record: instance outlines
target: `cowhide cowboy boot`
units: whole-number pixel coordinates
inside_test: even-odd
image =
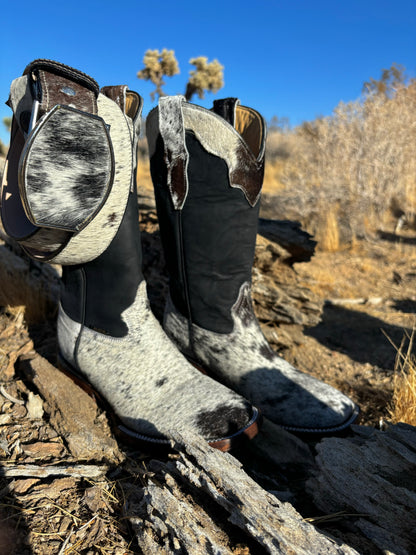
[[[236,98],[217,101],[211,111],[186,102],[183,97],[163,97],[147,119],[147,137],[161,233],[170,281],[170,293],[165,312],[164,326],[167,333],[185,355],[219,381],[249,399],[267,418],[291,431],[313,433],[337,432],[347,427],[357,416],[357,407],[349,398],[328,385],[296,369],[274,352],[265,339],[253,311],[250,290],[258,220],[259,200],[263,177],[266,127],[263,118],[254,110],[240,105]]]
[[[174,347],[151,312],[141,269],[142,260],[138,219],[135,170],[137,141],[142,105],[141,96],[124,86],[106,87],[100,91],[96,82],[85,74],[64,65],[47,60],[36,60],[27,67],[23,75],[12,83],[9,104],[14,111],[12,137],[1,197],[1,215],[5,230],[35,259],[61,264],[63,268],[61,301],[58,320],[58,342],[61,365],[74,376],[89,383],[116,415],[119,429],[131,438],[166,445],[173,430],[190,430],[203,436],[211,445],[226,450],[239,437],[256,435],[258,413],[245,399],[196,370]]]

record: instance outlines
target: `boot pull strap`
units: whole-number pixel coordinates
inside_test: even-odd
[[[24,75],[27,75],[31,89],[33,100],[39,102],[38,114],[38,118],[48,112],[55,106],[59,104],[64,105],[68,105],[79,110],[95,115],[97,114],[97,99],[99,92],[99,87],[95,80],[84,73],[68,66],[49,60],[40,59],[34,61],[25,68]]]
[[[230,97],[224,99],[214,100],[213,105],[213,112],[222,117],[229,123],[235,128],[236,111],[236,107],[240,104],[240,100],[238,98]]]
[[[137,168],[137,154],[138,142],[141,126],[141,118],[143,106],[143,98],[136,92],[128,89],[128,85],[118,85],[116,86],[108,86],[102,87],[100,92],[118,105],[124,115],[128,117],[128,123],[132,130],[132,142],[133,168]],[[136,187],[135,172],[132,172],[130,190],[133,194]]]
[[[101,88],[101,93],[103,94],[115,102],[119,106],[123,113],[126,113],[126,101],[127,85],[119,85],[117,86],[105,86]]]
[[[171,196],[174,207],[177,210],[182,209],[187,197],[188,189],[188,181],[187,170],[189,155],[186,147],[185,138],[185,128],[182,107],[186,99],[182,96],[171,96],[161,97],[159,101],[159,128],[164,144],[164,153],[167,170],[167,183]]]

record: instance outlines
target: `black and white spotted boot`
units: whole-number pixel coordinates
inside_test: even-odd
[[[63,265],[61,300],[58,321],[58,341],[60,362],[64,369],[98,393],[116,418],[118,429],[131,438],[161,445],[167,444],[173,430],[191,430],[203,436],[211,445],[224,450],[229,449],[237,439],[254,436],[257,430],[258,412],[244,398],[201,373],[184,358],[168,338],[151,312],[141,269],[142,260],[138,220],[135,170],[137,140],[143,102],[139,95],[123,86],[99,88],[95,81],[81,72],[50,60],[36,60],[27,67],[23,75],[12,83],[9,103],[14,113],[11,143],[1,197],[1,214],[5,231],[20,244],[32,258]]]
[[[182,96],[160,98],[159,105],[147,117],[147,133],[159,220],[166,261],[170,277],[170,293],[165,312],[164,326],[167,333],[185,355],[219,381],[247,398],[262,411],[265,417],[291,431],[306,433],[334,433],[348,427],[357,416],[358,409],[350,399],[332,387],[298,370],[277,355],[270,347],[263,335],[253,311],[250,290],[257,229],[260,193],[263,179],[266,128],[263,118],[255,110],[239,105],[237,98],[215,102],[211,111],[186,102]]]

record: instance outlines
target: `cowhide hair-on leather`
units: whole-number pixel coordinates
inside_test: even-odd
[[[127,427],[142,435],[148,435],[158,438],[169,437],[172,430],[184,431],[190,429],[209,440],[221,439],[245,427],[252,416],[251,406],[245,399],[201,373],[186,360],[167,337],[150,309],[146,291],[146,284],[142,280],[135,301],[122,315],[130,331],[126,337],[114,338],[90,329],[74,321],[60,308],[58,320],[58,339],[60,351],[67,362],[82,370],[82,374],[111,405],[116,414]]]
[[[96,258],[106,249],[114,237],[117,231],[126,208],[131,182],[131,175],[133,170],[132,139],[126,117],[112,100],[101,94],[97,98],[98,114],[108,126],[114,154],[114,177],[112,186],[106,201],[96,216],[90,221],[86,227],[72,237],[66,247],[50,261],[61,264],[75,264],[87,262]]]
[[[100,93],[96,99],[94,111],[108,130],[114,160],[113,169],[106,168],[107,175],[112,174],[112,184],[105,202],[100,204],[101,208],[80,231],[69,235],[61,230],[34,226],[31,234],[23,238],[21,243],[30,256],[60,264],[77,264],[87,262],[94,259],[104,252],[116,234],[125,210],[134,172],[132,150],[135,139],[134,128],[140,120],[140,112],[136,116],[134,122],[122,112],[117,103]],[[61,141],[54,152],[56,164],[47,164],[47,152],[42,159],[42,148],[38,149],[37,164],[32,164],[30,177],[32,182],[24,184],[34,191],[45,176],[50,184],[55,182],[55,187],[43,188],[43,204],[37,209],[38,219],[42,219],[42,209],[46,214],[62,202],[74,201],[73,214],[80,208],[80,198],[73,194],[69,195],[69,189],[73,192],[77,187],[68,187],[72,177],[74,181],[79,177],[83,181],[89,172],[91,176],[91,166],[85,171],[86,165],[82,163],[81,147],[85,146],[85,156],[95,148],[92,144],[93,137],[85,138],[84,143],[79,143],[79,127],[74,125],[72,137],[69,124],[66,129],[68,133],[68,141]],[[30,76],[26,75],[12,82],[9,103],[14,112],[14,118],[23,133],[29,117],[33,100],[28,82]],[[12,193],[16,199],[16,191],[10,191],[10,185],[2,187],[2,219],[7,224],[8,219],[6,198]],[[67,162],[77,148],[78,162],[66,171]],[[45,149],[50,145],[51,137],[45,136]],[[89,90],[85,99],[90,102],[94,94]],[[93,202],[97,192],[93,190],[89,199]],[[37,121],[37,126],[42,126],[45,115]],[[95,170],[99,176],[103,168],[95,166]],[[54,188],[58,199],[50,196]],[[97,145],[97,149],[104,148],[101,140],[101,145]],[[88,197],[89,193],[85,191],[82,197]],[[32,134],[38,133],[36,125]],[[69,99],[68,106],[72,107]]]
[[[28,140],[21,158],[21,171],[19,177],[19,188],[29,219],[39,227],[51,227],[76,232],[83,228],[95,215],[105,201],[112,183],[113,157],[108,131],[102,119],[68,107],[57,105],[44,117]]]
[[[244,283],[241,287],[238,299],[232,309],[232,315],[234,322],[234,330],[228,334],[221,334],[209,331],[192,324],[191,338],[189,334],[189,322],[177,311],[169,297],[166,307],[164,322],[164,328],[168,335],[183,353],[202,367],[213,377],[251,401],[253,405],[260,409],[265,417],[289,430],[301,432],[336,432],[346,427],[357,417],[357,409],[353,402],[339,391],[307,374],[301,372],[276,354],[270,347],[261,330],[253,311],[249,283]]]
[[[206,151],[223,159],[228,166],[230,186],[241,189],[250,205],[255,206],[259,200],[263,180],[264,168],[264,148],[260,148],[260,154],[257,160],[241,136],[229,123],[215,113],[185,101],[184,97],[180,96],[160,97],[159,106],[150,112],[147,119],[146,130],[149,146],[149,154],[151,158],[156,149],[156,144],[158,133],[162,136],[165,149],[165,160],[168,171],[168,184],[171,194],[173,204],[176,209],[182,209],[185,203],[189,186],[186,172],[188,156],[185,143],[185,130],[192,131]]]

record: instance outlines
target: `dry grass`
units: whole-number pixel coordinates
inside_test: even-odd
[[[153,187],[150,173],[150,169],[149,162],[148,158],[144,156],[140,156],[138,160],[137,169],[137,185],[140,192],[140,188],[153,191]]]
[[[284,161],[280,160],[276,158],[277,159],[270,160],[265,166],[265,172],[263,186],[263,193],[270,194],[275,194],[280,191],[285,189],[285,187],[281,180],[284,173],[285,165]]]
[[[339,250],[340,246],[340,233],[338,216],[339,208],[338,204],[325,211],[321,220],[319,220],[320,225],[315,232],[315,237],[318,242],[318,249],[328,252],[335,252]]]
[[[392,402],[389,408],[389,415],[393,423],[403,422],[416,427],[416,355],[413,353],[415,328],[411,335],[406,335],[397,351],[394,379],[394,390]]]

